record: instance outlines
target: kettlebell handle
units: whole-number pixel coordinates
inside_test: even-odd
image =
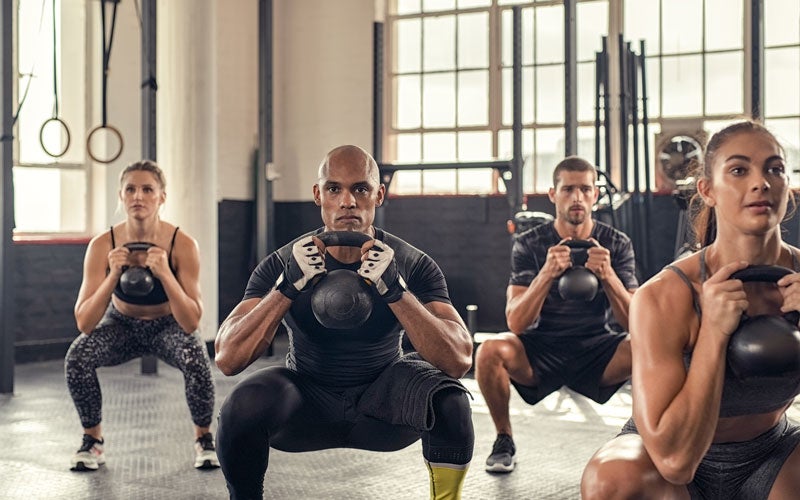
[[[730,278],[740,280],[744,282],[758,282],[775,283],[783,277],[795,272],[791,269],[775,265],[752,265],[731,274]],[[796,311],[791,311],[782,315],[786,320],[795,325],[797,325],[800,318],[800,312]],[[742,321],[752,319],[746,313],[742,313]]]
[[[150,248],[156,246],[155,244],[149,242],[139,241],[134,242],[129,242],[122,245],[127,248],[132,252],[142,251],[146,251]]]
[[[560,244],[567,246],[572,250],[583,250],[591,248],[596,246],[594,243],[588,240],[567,240]]]
[[[321,240],[326,247],[331,246],[361,247],[365,243],[373,239],[373,238],[364,233],[355,231],[329,231],[314,235]]]

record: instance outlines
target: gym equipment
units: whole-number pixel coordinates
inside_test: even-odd
[[[565,271],[558,280],[558,291],[563,300],[573,300],[590,301],[594,299],[597,293],[599,286],[599,281],[596,275],[586,268],[584,265],[588,256],[587,250],[595,245],[591,242],[587,240],[569,240],[563,243],[563,244],[571,248],[571,255],[573,262],[573,266]]]
[[[352,329],[364,324],[371,314],[373,307],[372,291],[368,284],[354,271],[346,269],[338,269],[329,272],[317,281],[313,289],[311,297],[311,309],[318,322],[328,329]],[[349,231],[333,231],[316,235],[327,247],[337,246],[360,247],[372,238],[364,233]]]
[[[69,127],[59,116],[58,82],[57,59],[57,30],[56,1],[52,0],[52,16],[53,24],[52,34],[53,40],[53,87],[54,105],[52,117],[44,121],[40,128],[39,135],[40,145],[45,153],[52,157],[57,158],[64,156],[69,148],[71,141],[71,136]],[[56,124],[64,133],[65,144],[60,151],[52,151],[48,149],[45,143],[45,129],[51,124]]]
[[[154,285],[154,279],[150,270],[145,266],[123,266],[123,272],[120,278],[120,287],[125,294],[131,296],[140,297],[148,295],[153,289]],[[142,251],[146,252],[151,247],[156,246],[148,242],[130,242],[123,245],[132,252]]]
[[[783,315],[759,315],[751,317],[744,314],[737,329],[731,336],[727,351],[727,361],[732,372],[740,380],[775,377],[792,376],[800,374],[800,332],[797,325],[800,313],[793,311]],[[738,279],[744,282],[761,282],[774,283],[784,276],[794,271],[780,266],[757,265],[733,273],[730,279]]]
[[[111,163],[117,159],[122,154],[124,147],[124,141],[121,132],[115,127],[108,124],[107,115],[107,93],[110,57],[115,30],[117,11],[119,0],[100,0],[101,14],[102,38],[102,51],[103,55],[102,64],[103,69],[102,78],[102,120],[101,124],[92,129],[89,133],[86,140],[87,148],[87,153],[93,161],[105,164]],[[107,158],[101,158],[96,155],[91,146],[93,136],[101,130],[105,130],[111,135],[115,136],[119,142],[119,149]],[[110,33],[107,33],[106,26],[106,5],[107,1],[113,3]]]
[[[511,234],[519,234],[543,223],[549,222],[554,220],[553,216],[547,213],[535,211],[522,210],[515,213],[512,220],[508,221],[508,229]]]

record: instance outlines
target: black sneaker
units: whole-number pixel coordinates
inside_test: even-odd
[[[76,471],[91,471],[96,470],[105,463],[104,450],[103,451],[104,440],[98,440],[88,434],[84,434],[81,446],[71,460],[71,470]]]
[[[195,442],[194,446],[196,454],[194,464],[195,468],[202,469],[207,469],[216,468],[220,466],[216,453],[212,434],[209,432],[198,438]]]
[[[490,456],[487,458],[485,470],[491,472],[502,472],[507,473],[514,470],[516,462],[515,455],[516,449],[512,437],[506,434],[499,434],[494,443]]]

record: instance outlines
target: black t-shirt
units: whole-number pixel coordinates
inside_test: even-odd
[[[558,292],[558,279],[554,279],[538,319],[525,333],[547,334],[562,336],[578,336],[593,335],[620,328],[613,326],[614,320],[609,302],[601,286],[596,297],[590,302],[562,299]],[[512,249],[510,285],[529,286],[546,261],[548,249],[562,241],[551,220],[516,236]],[[596,220],[590,236],[610,251],[611,264],[626,289],[634,289],[639,286],[635,273],[635,261],[633,247],[628,236],[620,231]]]
[[[373,290],[373,311],[365,323],[356,329],[334,330],[325,328],[316,319],[310,307],[311,290],[303,291],[294,302],[283,320],[289,335],[289,350],[286,363],[287,367],[301,374],[315,378],[321,385],[347,387],[373,382],[384,368],[401,356],[402,327],[386,303]],[[444,276],[437,264],[425,253],[395,236],[376,228],[376,237],[394,250],[399,273],[403,276],[408,290],[423,304],[435,301],[451,304]],[[261,261],[251,275],[243,299],[262,298],[273,288],[291,254],[293,242],[310,234],[320,234],[322,228],[297,238]],[[360,263],[343,264],[326,254],[326,270],[338,269],[358,270]]]

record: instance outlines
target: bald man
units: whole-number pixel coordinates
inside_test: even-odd
[[[242,300],[221,325],[215,342],[217,366],[227,375],[238,374],[264,353],[273,340],[278,326],[283,321],[291,338],[285,365],[260,369],[239,382],[220,408],[217,442],[218,454],[232,499],[262,499],[270,447],[292,453],[342,447],[386,452],[401,449],[422,438],[423,457],[429,470],[431,499],[458,499],[473,451],[474,437],[468,395],[459,380],[471,367],[472,341],[463,321],[451,303],[444,276],[436,263],[427,255],[396,236],[373,226],[376,208],[383,203],[385,192],[375,160],[363,149],[351,145],[334,148],[321,162],[313,192],[314,201],[321,209],[322,227],[296,239],[262,260],[252,274]],[[323,326],[312,313],[310,295],[317,278],[335,269],[349,269],[368,281],[373,301],[372,311],[365,323],[339,330]],[[368,241],[360,247],[332,246],[325,248],[318,235],[335,230],[363,233]],[[400,346],[404,332],[416,351],[405,355]]]

